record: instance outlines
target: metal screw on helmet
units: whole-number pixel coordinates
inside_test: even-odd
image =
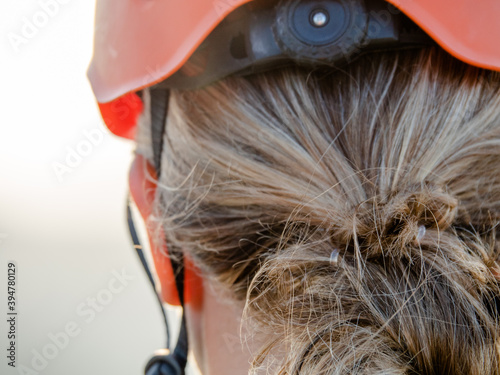
[[[329,21],[329,16],[327,11],[323,9],[317,9],[311,13],[311,17],[310,21],[313,26],[318,27],[322,27],[326,25]]]

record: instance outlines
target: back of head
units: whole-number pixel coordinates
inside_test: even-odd
[[[248,77],[231,77],[206,88],[189,92],[173,91],[165,137],[159,193],[159,210],[171,252],[186,250],[203,273],[223,283],[238,299],[245,300],[247,315],[267,332],[268,344],[255,359],[255,368],[274,353],[283,374],[500,374],[500,301],[498,260],[500,251],[495,230],[500,220],[500,75],[461,64],[438,49],[370,55],[337,72],[317,70],[311,73],[297,68],[288,68]]]

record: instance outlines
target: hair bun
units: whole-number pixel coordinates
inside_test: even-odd
[[[418,246],[427,229],[437,229],[441,231],[446,230],[453,222],[456,215],[458,203],[457,199],[440,189],[427,187],[423,189],[397,192],[384,197],[376,196],[360,204],[347,216],[338,232],[334,234],[333,238],[340,246],[343,242],[347,248],[354,246],[366,253],[367,257],[386,256],[399,256],[409,255],[410,247]]]

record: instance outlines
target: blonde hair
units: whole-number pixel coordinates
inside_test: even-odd
[[[321,70],[310,72],[295,67],[247,77],[231,77],[202,90],[172,93],[165,137],[157,204],[171,253],[187,251],[204,274],[224,284],[239,299],[246,301],[246,313],[269,333],[270,342],[255,359],[255,369],[278,347],[285,348],[280,358],[280,374],[500,374],[500,290],[499,247],[495,230],[500,220],[500,75],[462,64],[436,48],[419,51],[374,54],[356,62],[341,71]]]

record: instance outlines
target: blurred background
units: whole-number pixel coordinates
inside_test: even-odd
[[[57,0],[35,0],[23,1],[7,0],[0,3],[0,82],[1,86],[0,115],[0,308],[2,322],[0,332],[0,374],[98,375],[105,374],[137,375],[142,373],[143,367],[153,350],[162,347],[165,337],[161,318],[154,296],[132,249],[125,221],[125,204],[127,192],[127,174],[133,151],[133,144],[108,134],[100,118],[85,73],[91,57],[94,8],[94,1]],[[7,263],[14,261],[17,269],[17,357],[15,370],[7,365]]]

